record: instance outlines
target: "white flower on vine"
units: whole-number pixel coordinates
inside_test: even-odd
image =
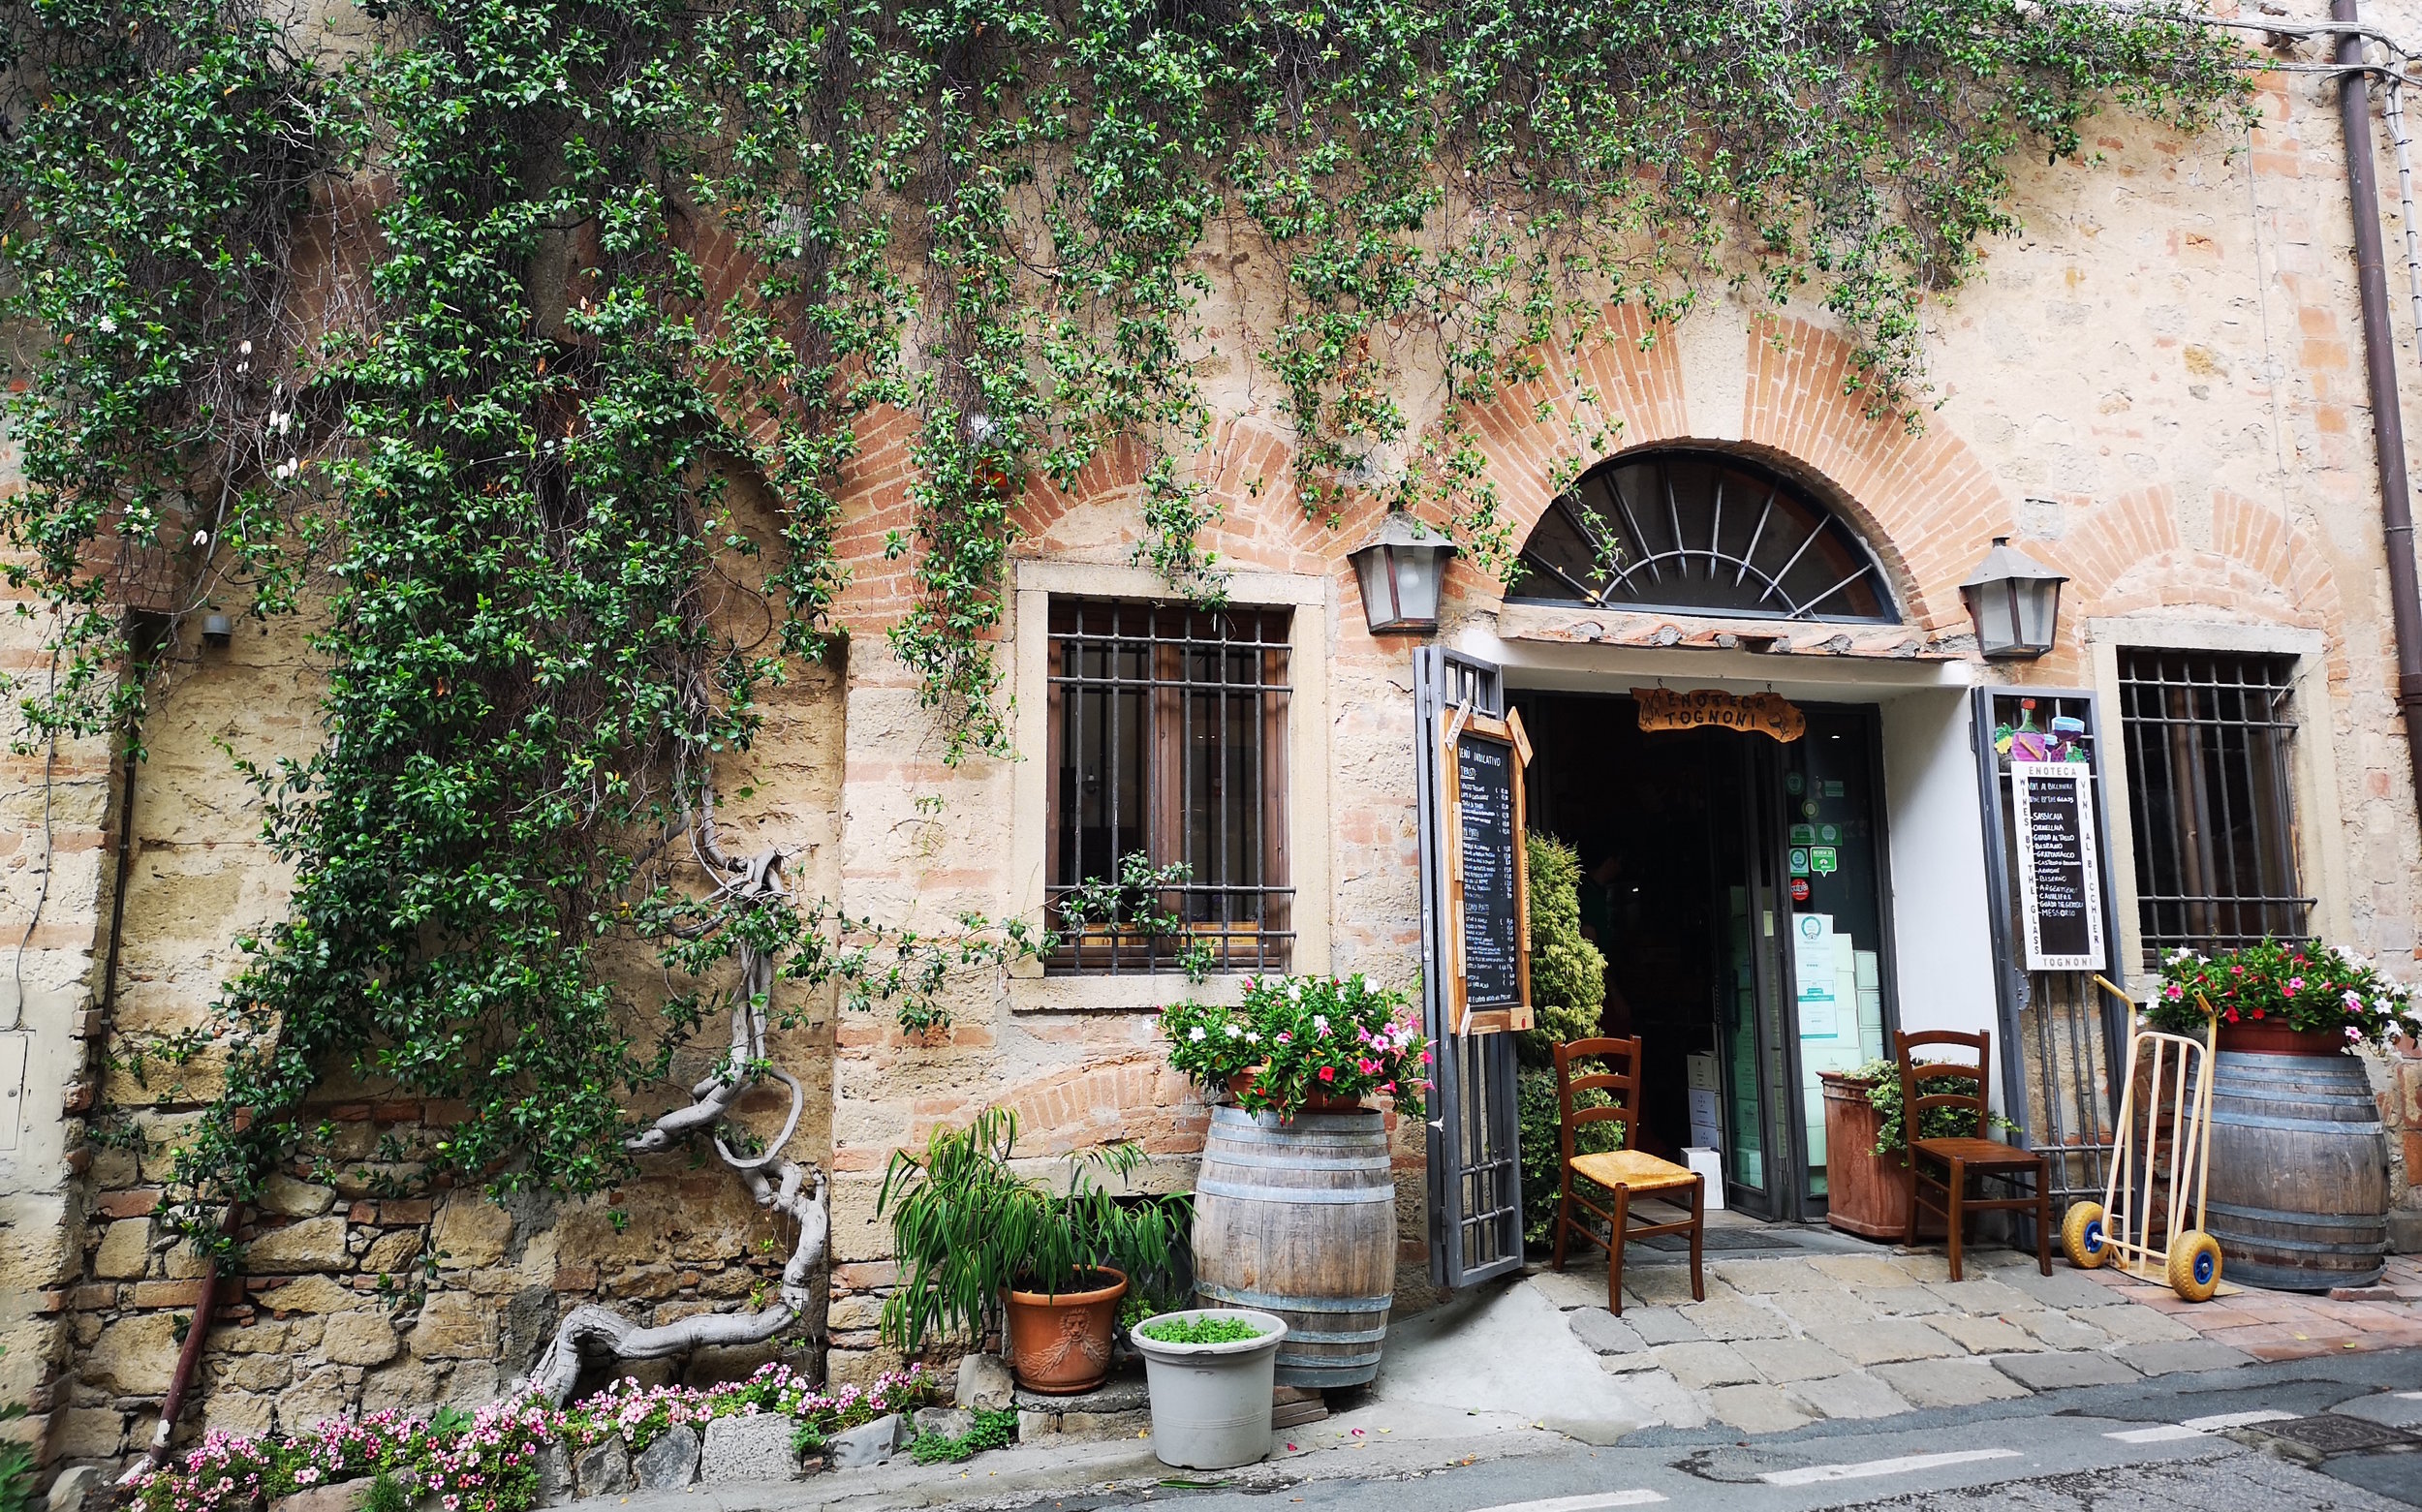
[[[1202,1042],[1207,1036],[1203,1027],[1197,1026],[1189,1031],[1189,1039],[1193,1042]]]
[[[1250,1044],[1258,1044],[1261,1042],[1261,1036],[1258,1031],[1248,1031],[1245,1035],[1246,1041]]]
[[[1230,1039],[1235,1039],[1241,1036],[1244,1032],[1236,1025],[1231,1023],[1225,1026],[1225,1035]]]
[[[112,316],[105,314],[98,318],[96,324],[97,328],[104,334],[111,334],[117,330],[117,324]]]

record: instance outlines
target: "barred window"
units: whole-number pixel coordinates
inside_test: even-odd
[[[2179,945],[2210,950],[2274,938],[2304,939],[2313,899],[2300,895],[2292,808],[2292,658],[2203,652],[2122,650],[2120,686],[2133,820],[2141,936],[2149,960]]]
[[[1213,970],[1287,970],[1293,939],[1285,791],[1289,691],[1289,611],[1054,600],[1049,612],[1051,781],[1046,897],[1048,916],[1064,941],[1048,969],[1059,972],[1169,971],[1205,954]],[[1140,867],[1154,874],[1150,886],[1118,886]]]

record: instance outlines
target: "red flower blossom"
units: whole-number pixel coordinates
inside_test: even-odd
[[[1331,1066],[1321,1066],[1318,1073],[1320,1079],[1324,1082],[1333,1082],[1336,1074],[1335,1068]]]

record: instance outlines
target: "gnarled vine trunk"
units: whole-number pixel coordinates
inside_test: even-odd
[[[783,1157],[803,1111],[804,1090],[796,1078],[765,1059],[766,1009],[774,975],[774,960],[746,940],[739,946],[740,978],[731,995],[731,1036],[728,1058],[691,1089],[692,1103],[668,1113],[626,1143],[633,1153],[663,1152],[687,1135],[707,1133],[720,1159],[738,1176],[757,1203],[791,1219],[798,1229],[775,1302],[754,1312],[702,1314],[657,1327],[642,1327],[602,1306],[581,1306],[569,1314],[517,1391],[534,1393],[560,1406],[569,1399],[583,1366],[593,1358],[620,1362],[668,1358],[706,1347],[745,1346],[769,1341],[809,1311],[814,1282],[825,1264],[829,1232],[828,1189],[824,1173],[814,1163]],[[736,1154],[718,1129],[741,1096],[765,1076],[788,1087],[792,1102],[781,1132],[759,1155]],[[723,887],[739,902],[782,900],[781,852],[768,849],[736,866],[723,857],[714,845],[710,808],[699,829],[701,858],[727,878]]]

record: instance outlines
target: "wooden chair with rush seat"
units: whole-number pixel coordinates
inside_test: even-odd
[[[1560,1183],[1552,1259],[1553,1270],[1564,1271],[1568,1234],[1576,1232],[1609,1251],[1608,1307],[1617,1316],[1623,1312],[1622,1284],[1625,1244],[1631,1239],[1688,1232],[1693,1299],[1705,1301],[1702,1262],[1704,1220],[1704,1178],[1687,1167],[1633,1150],[1640,1091],[1641,1040],[1636,1037],[1578,1039],[1555,1046],[1554,1056],[1559,1103]],[[1678,1191],[1689,1188],[1689,1218],[1677,1221],[1636,1225],[1629,1223],[1632,1197]],[[1575,1130],[1582,1125],[1615,1120],[1623,1126],[1626,1149],[1575,1157]],[[1576,1176],[1613,1193],[1613,1210],[1600,1209],[1574,1192]],[[1611,1106],[1584,1108],[1576,1106],[1576,1094],[1602,1089],[1616,1097]],[[1624,1070],[1573,1073],[1573,1063],[1591,1061],[1610,1064],[1620,1058]],[[1576,1207],[1608,1224],[1610,1238],[1604,1239],[1573,1215]]]
[[[1962,1280],[1963,1224],[1966,1214],[1977,1211],[2032,1211],[2034,1216],[2039,1265],[2042,1275],[2050,1276],[2049,1160],[2045,1156],[1987,1137],[1986,1077],[1990,1074],[1990,1034],[1933,1031],[1896,1035],[1896,1054],[1909,1144],[1910,1200],[1906,1244],[1917,1244],[1921,1210],[1941,1215],[1947,1224],[1949,1279]],[[1941,1106],[1973,1112],[1975,1135],[1918,1139],[1924,1111]],[[1911,1052],[1938,1045],[1974,1051],[1975,1063],[1915,1061]],[[2011,1184],[2012,1195],[1990,1199],[1966,1195],[1971,1181],[1996,1177]],[[1927,1083],[1953,1079],[1974,1090],[1924,1092]],[[1940,1207],[1927,1200],[1929,1187],[1943,1196]],[[2033,1191],[2023,1190],[2020,1178],[2033,1176]]]

